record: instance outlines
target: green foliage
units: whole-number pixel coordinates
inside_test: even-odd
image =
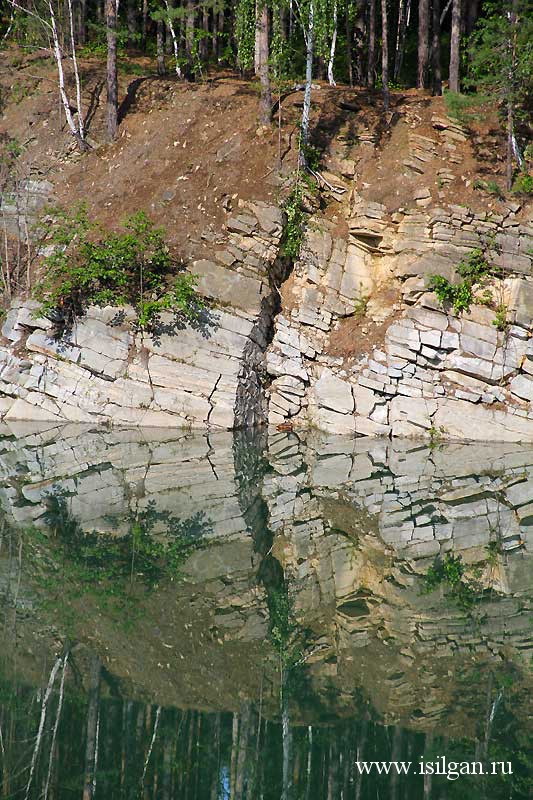
[[[283,255],[293,261],[297,260],[299,256],[303,239],[304,227],[306,216],[302,206],[304,195],[303,184],[301,180],[297,180],[296,184],[287,198],[283,205],[287,220],[285,225],[282,246]]]
[[[107,55],[107,29],[105,24],[89,21],[87,25],[88,33],[88,41],[79,50],[79,55],[83,57],[91,56],[104,57]],[[140,42],[140,33],[131,33],[126,24],[119,24],[116,31],[117,43],[117,52],[119,56],[127,56],[126,49],[131,37],[137,46]]]
[[[501,200],[505,199],[505,193],[496,181],[494,180],[483,181],[479,179],[476,179],[473,184],[473,188],[476,190],[481,190],[486,192],[496,197]]]
[[[44,276],[35,289],[35,297],[42,302],[41,312],[53,320],[59,333],[69,329],[76,318],[84,313],[88,305],[120,307],[131,304],[137,315],[138,329],[154,332],[161,321],[160,316],[165,310],[176,314],[176,324],[198,321],[203,305],[195,290],[196,278],[185,272],[183,266],[175,263],[165,242],[163,229],[155,227],[143,211],[125,220],[123,233],[108,233],[89,221],[85,207],[82,206],[73,214],[58,210],[51,234],[51,241],[55,247],[54,252],[44,260]]]
[[[57,493],[49,495],[44,520],[60,545],[64,558],[76,568],[76,576],[87,584],[111,582],[114,595],[124,591],[127,583],[135,576],[148,588],[153,588],[160,580],[178,577],[185,560],[202,544],[207,525],[202,513],[183,521],[166,511],[158,512],[153,501],[141,512],[130,512],[126,520],[127,530],[125,534],[108,532],[84,531],[69,511],[65,496]]]
[[[496,313],[495,318],[492,323],[498,330],[504,332],[509,327],[510,323],[507,316],[508,312],[508,307],[504,304],[500,304],[496,309]]]
[[[445,106],[449,116],[455,119],[462,124],[466,124],[477,119],[481,118],[482,114],[478,110],[490,99],[485,95],[468,95],[455,92],[444,91],[444,98]]]
[[[474,248],[468,255],[466,259],[461,261],[457,268],[457,272],[463,279],[472,283],[479,283],[490,271],[490,266],[481,248]]]
[[[533,19],[531,0],[515,0],[515,7],[517,14],[517,22],[513,25],[508,2],[496,1],[485,3],[483,11],[469,44],[469,77],[466,84],[491,96],[496,95],[517,106],[530,95],[533,89]]]
[[[533,176],[529,174],[525,173],[520,173],[515,179],[512,189],[513,193],[515,194],[528,196],[533,194]]]
[[[439,275],[431,275],[429,278],[429,286],[435,293],[442,306],[451,305],[455,314],[459,314],[464,311],[468,311],[473,301],[472,289],[465,281],[458,284],[453,284],[444,277]]]
[[[474,286],[481,283],[491,272],[491,268],[481,248],[476,248],[471,251],[466,259],[460,262],[456,270],[463,281],[453,284],[444,277],[439,275],[429,275],[429,285],[443,306],[451,305],[455,314],[459,315],[463,312],[468,312],[474,300]]]
[[[464,611],[471,612],[481,593],[480,587],[470,578],[466,576],[466,569],[462,557],[447,553],[443,558],[437,557],[434,563],[428,570],[424,578],[423,593],[428,594],[443,584],[446,588],[448,596]]]
[[[241,69],[245,70],[251,68],[254,62],[255,42],[256,14],[256,0],[238,0],[236,11],[236,26],[235,30],[237,45],[237,60]]]
[[[305,158],[305,161],[309,168],[316,171],[320,168],[321,154],[320,150],[316,147],[310,144],[302,145],[303,154]]]
[[[363,295],[356,299],[354,303],[354,315],[357,317],[362,317],[366,316],[368,309],[369,299],[370,299],[368,295]]]
[[[429,429],[429,440],[430,438],[429,446],[430,450],[438,449],[442,446],[443,442],[443,438],[446,432],[445,428],[442,426],[438,428],[432,423]]]

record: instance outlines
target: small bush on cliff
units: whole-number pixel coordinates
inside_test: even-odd
[[[301,182],[297,182],[285,202],[283,206],[286,216],[286,222],[284,231],[283,254],[292,261],[296,261],[299,257],[303,236],[303,228],[306,216],[302,206],[303,202],[303,190]]]
[[[173,260],[165,241],[163,228],[156,228],[143,211],[125,220],[122,232],[114,233],[103,230],[89,221],[85,207],[81,206],[74,214],[56,210],[50,237],[54,251],[44,259],[44,276],[35,289],[35,296],[42,303],[41,312],[53,320],[60,335],[71,327],[77,317],[83,315],[89,305],[132,306],[136,312],[138,329],[151,332],[157,327],[162,312],[171,311],[184,322],[197,320],[203,306],[195,290],[196,278]]]
[[[456,270],[463,280],[459,283],[453,284],[444,277],[439,275],[429,275],[429,286],[434,291],[442,305],[451,305],[455,314],[459,315],[463,312],[468,312],[475,299],[474,294],[474,286],[482,284],[492,270],[481,248],[475,248],[469,254],[466,259],[460,262]]]

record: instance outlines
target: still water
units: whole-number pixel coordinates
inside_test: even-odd
[[[169,430],[141,431],[11,425],[0,428],[0,604],[2,619],[0,662],[0,798],[172,800],[393,800],[533,797],[533,447],[506,444],[434,445],[279,433],[191,435]]]

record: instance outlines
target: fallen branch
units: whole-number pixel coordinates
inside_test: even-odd
[[[343,194],[347,191],[346,187],[335,186],[328,181],[322,174],[314,170],[308,165],[306,165],[308,170],[313,177],[324,184],[328,188],[332,191],[339,194]]]

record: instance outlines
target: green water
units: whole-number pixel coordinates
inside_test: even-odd
[[[13,425],[0,428],[0,605],[3,623],[0,656],[0,798],[204,799],[389,800],[533,797],[533,448],[507,444],[424,446],[417,443],[275,433],[191,435],[168,430],[136,431]]]

